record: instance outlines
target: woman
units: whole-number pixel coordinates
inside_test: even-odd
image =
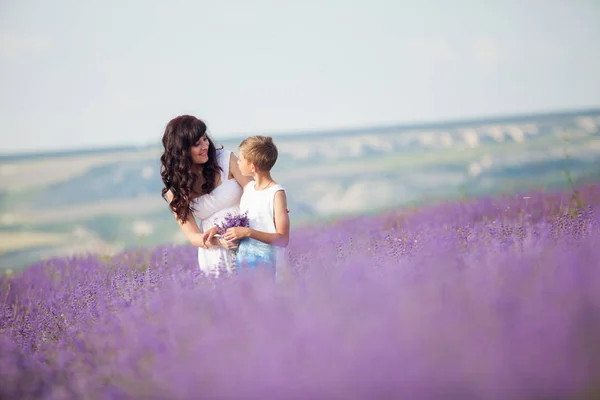
[[[220,223],[228,213],[238,214],[242,188],[253,178],[242,176],[237,163],[237,158],[232,152],[222,149],[216,149],[206,132],[206,126],[204,122],[192,116],[182,115],[171,120],[167,125],[162,139],[164,151],[161,157],[161,174],[163,183],[162,196],[169,202],[169,207],[174,214],[180,227],[189,241],[198,248],[198,261],[201,270],[208,275],[218,276],[222,268],[231,273],[235,266],[235,256],[232,250],[237,245],[219,238],[212,237],[207,241],[208,230],[216,224]],[[196,223],[196,216],[200,221],[200,226]]]

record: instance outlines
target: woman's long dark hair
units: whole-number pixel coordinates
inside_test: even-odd
[[[166,126],[162,141],[164,150],[160,158],[161,166],[160,171],[164,187],[161,192],[164,199],[168,201],[166,194],[169,190],[173,193],[173,197],[169,204],[169,208],[176,214],[178,220],[185,222],[190,212],[192,212],[191,202],[194,198],[211,192],[216,187],[217,173],[221,169],[218,164],[215,145],[206,132],[206,124],[195,116],[183,115],[171,120]],[[200,192],[195,191],[199,175],[194,169],[190,152],[190,148],[201,139],[206,134],[209,141],[208,160],[203,166],[202,171],[203,182]]]

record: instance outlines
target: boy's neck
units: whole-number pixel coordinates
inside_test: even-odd
[[[254,180],[255,184],[254,186],[256,190],[263,190],[267,188],[271,183],[275,183],[270,174],[270,172],[265,172],[259,171],[261,172],[255,172],[254,175]]]

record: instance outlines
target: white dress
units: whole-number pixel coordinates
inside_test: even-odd
[[[240,210],[239,205],[243,191],[235,179],[228,179],[231,152],[223,149],[217,151],[217,157],[218,163],[221,168],[221,184],[215,188],[212,192],[201,196],[193,200],[194,216],[197,218],[199,227],[203,232],[209,229],[213,226],[223,221],[225,216],[229,213],[234,214],[238,214]],[[205,249],[198,247],[198,261],[200,269],[206,274],[216,276],[225,271],[231,273],[235,268],[235,252],[219,247]]]

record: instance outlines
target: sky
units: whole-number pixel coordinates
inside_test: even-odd
[[[408,123],[596,107],[600,104],[600,0],[454,0],[383,1],[379,0],[338,0],[268,1],[264,0],[162,1],[104,0],[100,2],[53,0],[0,0],[0,153],[9,153],[129,145],[159,144],[167,122],[176,115],[191,114],[205,120],[214,139],[261,133],[268,134]]]

